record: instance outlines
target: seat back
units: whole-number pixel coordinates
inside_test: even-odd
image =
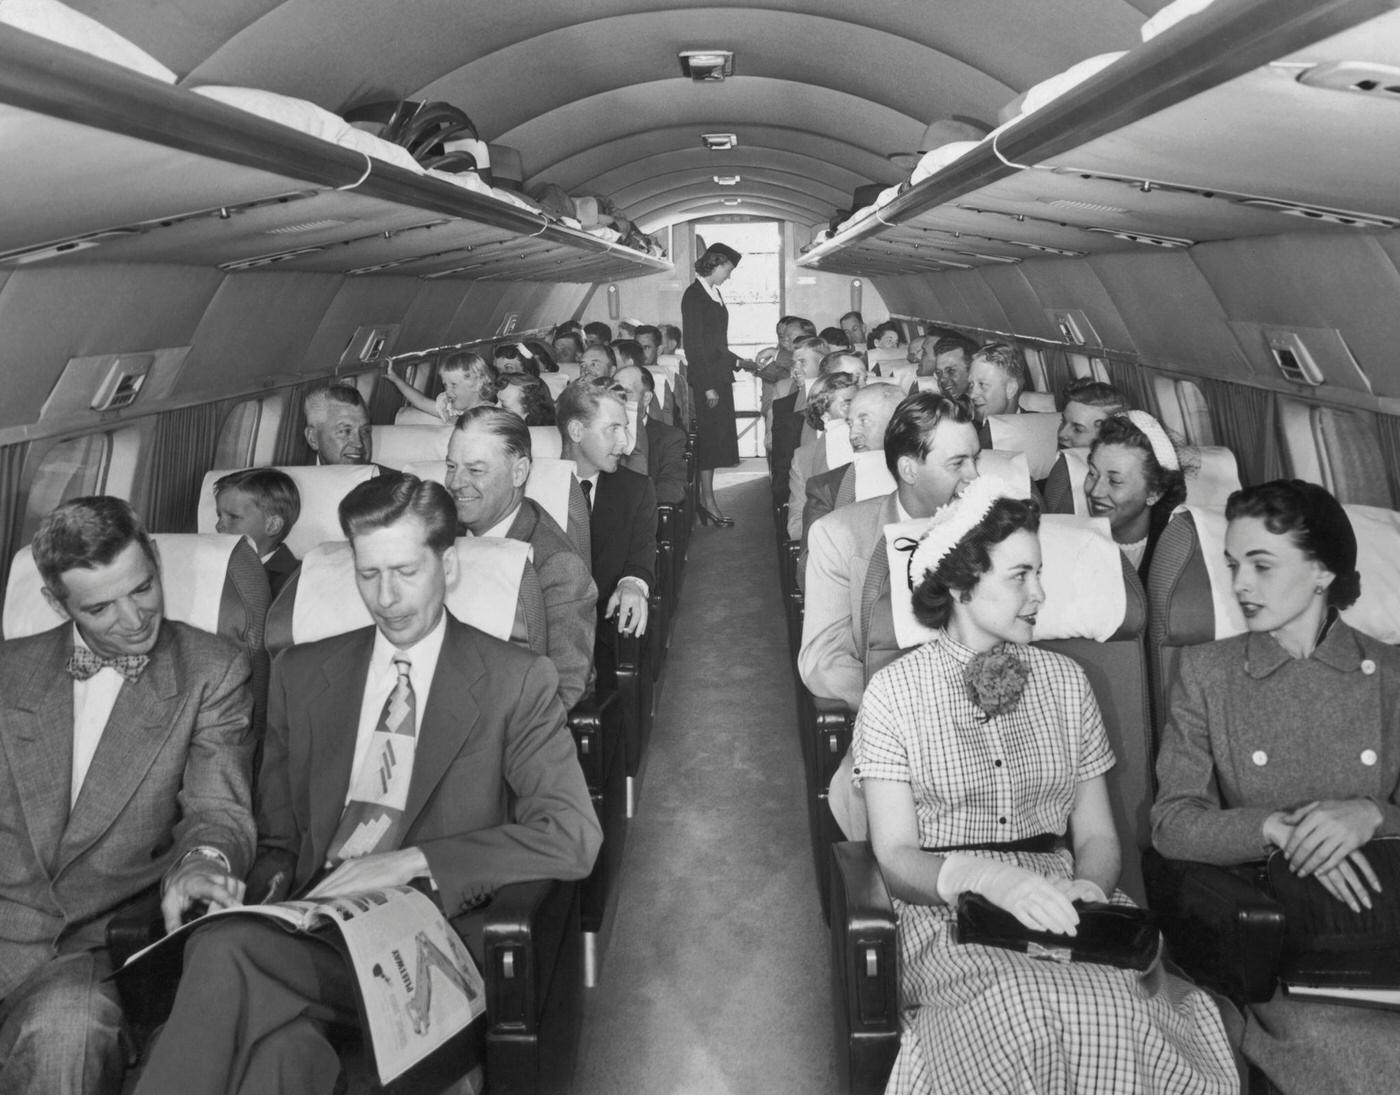
[[[1038,413],[1049,413],[1058,414],[1053,393],[1033,391],[1023,391],[1018,397],[1018,405],[1023,412]]]
[[[815,474],[851,463],[854,455],[850,439],[850,428],[848,423],[843,420],[834,420],[826,423],[818,442],[819,457],[813,470]]]
[[[993,449],[1025,453],[1028,460],[1031,478],[1038,481],[1046,478],[1054,464],[1058,450],[1056,441],[1061,419],[1057,413],[1027,413],[989,416],[987,420]]]
[[[338,517],[339,504],[352,488],[379,473],[375,465],[280,466],[294,482],[299,492],[301,507],[300,514],[284,542],[288,548],[299,559],[321,542],[344,540]],[[208,472],[201,486],[197,514],[197,531],[202,534],[214,534],[217,516],[213,484],[230,470],[225,469]]]
[[[1107,775],[1115,822],[1123,848],[1141,850],[1150,844],[1149,812],[1152,800],[1148,673],[1146,659],[1147,598],[1132,566],[1128,564],[1112,539],[1107,520],[1048,515],[1041,519],[1042,578],[1046,599],[1036,623],[1034,645],[1069,656],[1083,668],[1097,698],[1117,764]],[[887,526],[884,560],[889,566],[890,607],[886,623],[878,618],[878,603],[867,626],[867,675],[933,635],[914,619],[907,572],[909,556],[894,545],[924,528],[924,521]],[[1120,886],[1137,901],[1145,900],[1139,856],[1125,850]],[[883,651],[877,645],[883,641],[895,648]]]
[[[395,415],[394,424],[398,426],[433,426],[440,427],[444,425],[442,419],[436,414],[431,414],[420,410],[406,403],[398,409]]]
[[[887,466],[883,450],[871,452],[854,453],[852,461],[854,494],[853,501],[860,501],[888,494],[894,491],[897,485]]]
[[[534,459],[545,458],[559,458],[562,454],[562,438],[557,428],[550,426],[534,426],[529,428],[531,440],[531,452]]]
[[[1186,477],[1187,495],[1187,504],[1206,507],[1224,507],[1231,493],[1241,488],[1236,457],[1229,448],[1218,446],[1202,446],[1189,449],[1185,454],[1184,465],[1196,469]]]
[[[406,470],[409,464],[427,461],[444,460],[454,426],[440,423],[433,425],[407,425],[371,426],[374,461],[382,465],[399,470]]]
[[[1024,492],[1024,497],[1032,497],[1032,479],[1027,455],[1023,452],[1008,451],[997,449],[981,450],[978,459],[978,469],[980,474],[997,476],[1013,487]]]
[[[1233,595],[1231,577],[1224,558],[1226,523],[1224,508],[1188,506],[1173,516],[1158,541],[1150,565],[1147,587],[1149,602],[1149,654],[1152,670],[1153,726],[1158,736],[1165,725],[1181,648],[1241,634],[1247,628]],[[1387,643],[1400,643],[1400,513],[1374,507],[1349,505],[1344,507],[1356,533],[1362,597],[1341,615],[1348,624]]]
[[[248,653],[252,667],[253,727],[259,737],[263,728],[268,676],[268,659],[265,649],[265,627],[271,599],[267,577],[255,550],[240,536],[185,534],[152,534],[160,559],[165,616],[231,639]],[[64,621],[42,595],[42,581],[28,545],[15,556],[5,596],[1,630],[5,640],[35,634],[56,627]]]
[[[531,560],[533,551],[526,542],[497,538],[462,537],[457,540],[458,578],[447,590],[446,607],[459,620],[500,639],[543,653],[545,648],[543,595]],[[291,645],[314,641],[372,625],[373,621],[357,590],[353,554],[349,542],[321,544],[307,553],[297,574],[290,579],[268,613],[267,648],[274,654]]]
[[[1072,448],[1060,451],[1045,481],[1044,497],[1047,513],[1088,515],[1087,503],[1084,488],[1089,448]]]
[[[551,398],[556,400],[571,381],[571,377],[562,372],[544,373],[540,377],[549,391]]]

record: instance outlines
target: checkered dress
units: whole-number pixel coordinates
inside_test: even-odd
[[[1129,1092],[1220,1093],[1238,1091],[1238,1074],[1215,1007],[1208,997],[1158,968],[1144,976],[1099,965],[1042,962],[1009,951],[954,943],[952,908],[896,902],[902,969],[902,1040],[886,1093],[1037,1093],[1122,1095]],[[1011,712],[987,721],[963,688],[963,666],[975,653],[943,635],[884,669],[872,679],[859,710],[853,747],[856,778],[908,782],[913,789],[921,845],[931,847],[1015,841],[1045,833],[1065,834],[1077,783],[1102,775],[1114,762],[1096,701],[1082,670],[1068,658],[1032,647],[1015,648],[1032,670],[1020,702]],[[1049,876],[1072,877],[1072,855],[1063,850],[1053,853],[981,853]]]

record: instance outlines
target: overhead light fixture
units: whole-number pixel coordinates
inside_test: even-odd
[[[737,206],[743,203],[741,198],[726,198],[721,200],[724,206]]]
[[[736,186],[741,180],[741,176],[737,175],[731,175],[725,176],[717,175],[713,177],[715,183],[721,186]]]
[[[738,142],[736,134],[730,133],[703,133],[701,137],[702,143],[708,150],[715,151],[729,150],[737,147]]]
[[[732,51],[722,50],[688,50],[679,52],[678,57],[682,73],[695,82],[719,82],[734,73],[734,55]]]

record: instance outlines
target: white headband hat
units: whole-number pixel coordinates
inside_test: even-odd
[[[1004,479],[994,475],[983,475],[972,481],[957,498],[941,507],[931,518],[923,534],[913,546],[908,569],[909,588],[913,591],[925,577],[934,573],[945,557],[986,518],[993,504],[1001,498],[1024,500],[1025,489],[1019,491]]]
[[[1145,435],[1149,442],[1155,458],[1161,467],[1170,471],[1180,470],[1180,459],[1174,445],[1157,419],[1145,411],[1137,410],[1130,410],[1125,412],[1126,417]]]
[[[534,360],[534,355],[523,342],[515,342],[514,344],[521,356],[528,360]]]

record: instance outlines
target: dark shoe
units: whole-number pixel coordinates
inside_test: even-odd
[[[723,528],[733,527],[735,523],[733,518],[714,513],[701,506],[697,506],[698,515],[702,525],[707,525],[713,522],[716,527]]]

